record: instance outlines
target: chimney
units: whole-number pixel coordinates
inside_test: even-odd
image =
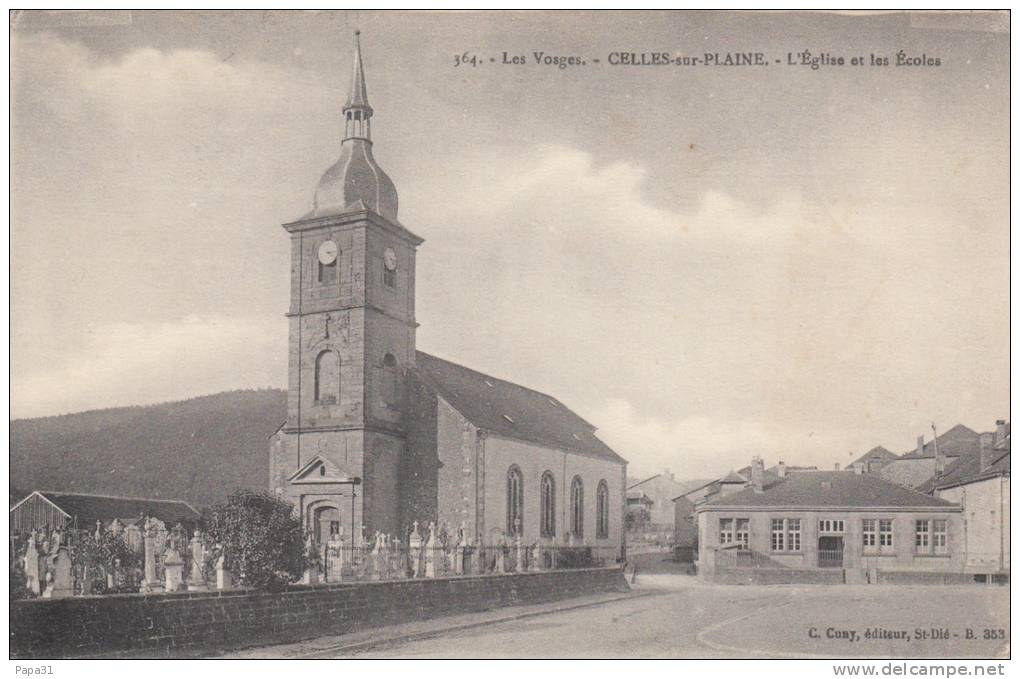
[[[990,465],[990,454],[989,447],[985,439],[980,439],[979,464],[979,472],[984,472]]]
[[[1006,433],[1006,420],[1000,419],[996,421],[996,426],[995,441],[994,445],[997,446],[1003,443],[1005,439]]]
[[[933,444],[935,451],[935,475],[940,476],[945,472],[946,464],[946,457],[939,448],[937,437],[933,438]]]
[[[752,460],[750,473],[751,477],[751,483],[755,493],[762,493],[764,490],[763,484],[764,466],[763,460],[758,456],[754,456]]]
[[[777,474],[779,478],[785,478],[787,471],[786,466],[784,461],[780,460],[777,465]]]
[[[918,457],[923,456],[924,448],[924,436],[922,435],[917,437],[917,446],[916,453]]]
[[[836,471],[840,471],[840,463],[836,462],[834,465],[834,470]]]

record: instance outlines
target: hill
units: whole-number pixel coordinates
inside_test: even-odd
[[[199,508],[223,499],[234,490],[244,487],[262,489],[267,487],[269,455],[267,438],[286,420],[286,392],[278,389],[233,391],[164,404],[106,409],[65,415],[12,421],[10,427],[10,491],[43,489],[185,500]]]

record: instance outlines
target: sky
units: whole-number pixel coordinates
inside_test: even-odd
[[[352,30],[361,29],[376,158],[398,187],[401,223],[425,239],[417,258],[418,349],[554,395],[589,420],[640,476],[671,468],[679,477],[704,479],[747,464],[752,455],[802,465],[844,463],[878,444],[902,453],[935,422],[941,431],[959,422],[984,432],[1009,413],[1008,17],[1001,15],[867,15],[784,13],[95,12],[23,13],[12,21],[11,409],[14,419],[166,401],[237,388],[285,386],[289,240],[279,225],[307,213],[318,178],[337,158],[352,55]],[[762,52],[783,63],[741,68],[610,66],[610,52]],[[586,58],[586,66],[501,65],[503,51],[532,60],[533,51]],[[937,56],[940,66],[850,66],[852,56],[897,56]],[[785,66],[788,52],[844,56],[845,66]],[[454,66],[464,52],[482,57],[481,66]]]

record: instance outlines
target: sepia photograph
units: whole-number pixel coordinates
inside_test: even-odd
[[[1010,658],[1010,11],[177,10],[10,10],[9,15],[9,667],[15,677],[56,673],[46,661],[101,660],[116,673],[138,672],[122,660],[641,659],[825,661],[821,675],[1002,676]]]

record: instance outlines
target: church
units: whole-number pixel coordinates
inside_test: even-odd
[[[356,32],[351,90],[342,111],[343,133],[338,160],[321,177],[309,213],[283,226],[291,240],[291,277],[287,422],[270,438],[270,491],[295,505],[317,543],[324,544],[333,534],[355,542],[378,531],[405,541],[413,522],[445,526],[451,535],[461,529],[477,544],[519,537],[526,543],[589,545],[621,556],[624,548],[623,514],[627,462],[596,436],[596,428],[551,396],[416,350],[415,262],[422,239],[399,222],[397,188],[373,157],[372,120],[358,36]]]

